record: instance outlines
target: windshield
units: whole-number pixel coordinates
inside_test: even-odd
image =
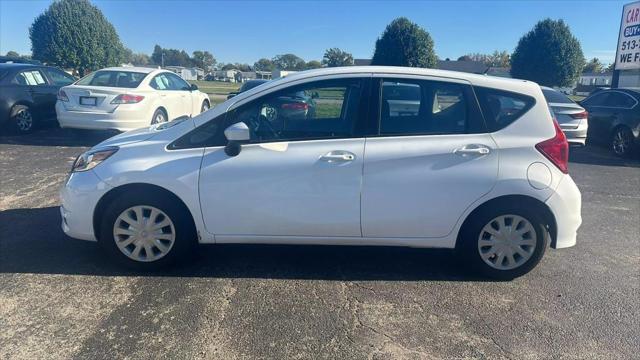
[[[560,92],[554,90],[548,89],[542,89],[543,94],[548,103],[574,103],[572,100],[565,95]]]
[[[138,87],[142,80],[146,77],[146,73],[133,72],[127,71],[96,71],[79,80],[76,84],[79,85],[84,85],[104,87],[133,88]]]

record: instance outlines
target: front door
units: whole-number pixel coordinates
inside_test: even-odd
[[[360,237],[360,198],[365,139],[359,133],[357,124],[361,117],[361,93],[365,84],[361,78],[316,81],[294,86],[257,98],[227,113],[226,126],[243,121],[251,131],[251,143],[242,145],[241,152],[236,156],[227,156],[223,146],[208,147],[205,151],[201,169],[199,188],[202,211],[207,230],[216,235],[216,242],[239,237],[275,236],[284,240],[287,236],[304,237]]]
[[[380,79],[380,126],[378,136],[368,138],[366,142],[362,198],[362,229],[364,237],[401,238],[432,238],[443,237],[449,234],[467,207],[492,189],[497,179],[498,167],[498,150],[490,135],[483,133],[483,123],[470,85],[462,83],[414,79]]]

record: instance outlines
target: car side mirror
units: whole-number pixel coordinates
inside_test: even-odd
[[[229,156],[236,156],[240,153],[241,149],[241,143],[245,142],[250,140],[250,132],[248,127],[244,122],[239,122],[229,126],[225,129],[224,134],[229,143],[225,147],[225,153]]]
[[[190,91],[194,91],[198,90],[198,86],[195,84],[191,84],[189,89]]]
[[[316,90],[316,92],[314,92],[311,94],[311,98],[314,99],[315,99],[319,98],[319,94]]]

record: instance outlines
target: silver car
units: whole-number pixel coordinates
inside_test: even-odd
[[[569,143],[573,144],[584,145],[587,137],[588,121],[588,114],[586,110],[561,92],[551,88],[542,86],[542,91],[562,130],[565,134]]]

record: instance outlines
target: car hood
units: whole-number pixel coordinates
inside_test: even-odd
[[[184,118],[178,119],[168,122],[162,124],[158,124],[125,132],[110,138],[93,147],[93,148],[97,148],[111,146],[121,146],[143,141],[148,140],[155,136],[162,134],[175,133],[181,133],[190,130],[194,128],[194,123],[192,119],[185,116]]]

